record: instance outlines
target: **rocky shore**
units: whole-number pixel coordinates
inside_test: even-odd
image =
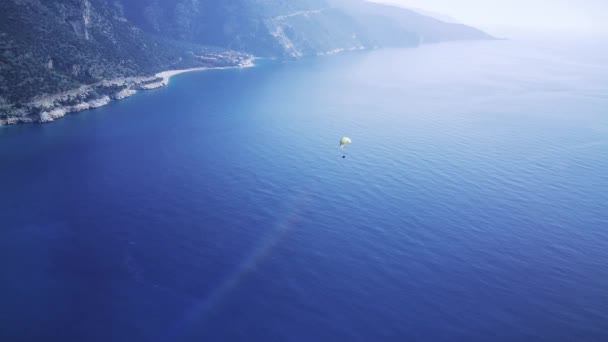
[[[78,88],[62,93],[38,97],[31,101],[18,107],[4,103],[0,103],[0,125],[6,125],[24,123],[44,123],[56,120],[68,114],[101,107],[106,105],[113,100],[120,100],[131,96],[142,90],[148,90],[160,88],[166,86],[172,76],[187,72],[215,69],[244,68],[253,66],[254,58],[250,56],[231,65],[225,66],[216,66],[164,71],[152,76],[115,78],[110,80],[105,80],[89,85],[83,85]]]

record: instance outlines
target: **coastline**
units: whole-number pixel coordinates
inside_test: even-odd
[[[69,114],[97,108],[107,105],[113,101],[121,100],[134,95],[139,91],[158,89],[168,85],[172,77],[180,74],[198,71],[234,69],[240,69],[254,67],[255,56],[241,62],[237,65],[218,67],[200,67],[185,69],[168,70],[157,73],[153,76],[143,77],[129,77],[105,80],[89,85],[84,85],[69,91],[38,98],[28,103],[27,108],[22,110],[18,115],[0,119],[0,126],[24,123],[46,123],[54,121]],[[90,98],[97,87],[121,88],[111,94],[107,94]],[[37,114],[31,113],[37,111]]]

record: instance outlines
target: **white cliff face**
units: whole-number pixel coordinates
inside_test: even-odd
[[[286,56],[296,58],[306,55],[315,55],[319,56],[335,54],[347,51],[364,50],[367,44],[358,36],[356,22],[351,18],[343,14],[335,8],[328,7],[294,12],[274,17],[266,21],[266,25],[270,33],[282,47]]]
[[[293,43],[289,37],[285,34],[283,26],[281,24],[277,24],[274,28],[271,33],[277,40],[281,45],[288,56],[298,58],[302,56],[302,52],[298,50],[294,43]]]
[[[84,35],[85,40],[89,40],[90,38],[89,33],[89,29],[91,22],[91,6],[89,1],[88,0],[84,0],[84,7],[82,19],[83,19]]]
[[[106,95],[99,99],[96,99],[88,102],[89,108],[85,108],[87,109],[98,108],[107,105],[109,102],[110,104],[111,99],[110,97]]]
[[[167,82],[163,80],[164,81],[155,82],[142,85],[139,86],[139,89],[146,90],[150,90],[159,88],[163,87],[167,85]]]
[[[62,109],[57,109],[49,111],[45,111],[40,114],[40,122],[44,122],[42,123],[54,121],[56,119],[64,116],[67,112],[65,109],[61,108]]]
[[[80,37],[86,40],[90,40],[91,38],[89,29],[92,25],[92,12],[93,12],[91,4],[88,0],[80,0],[79,4],[76,4],[71,10],[64,8],[63,12],[64,18],[71,26],[74,32]]]
[[[116,100],[120,100],[131,96],[135,94],[137,91],[133,89],[127,88],[125,88],[114,95],[113,98]]]
[[[97,108],[107,105],[111,100],[109,96],[103,96],[103,97],[85,102],[79,103],[75,105],[71,106],[63,106],[46,111],[41,112],[39,120],[44,123],[53,121],[64,116],[69,113],[82,111],[90,109]]]
[[[297,47],[297,44],[292,41],[284,31],[289,27],[289,20],[296,19],[303,19],[307,20],[323,12],[325,9],[314,9],[316,10],[303,11],[299,11],[283,15],[277,16],[267,21],[267,26],[271,34],[279,43],[283,48],[287,56],[298,58],[303,56],[303,52]]]

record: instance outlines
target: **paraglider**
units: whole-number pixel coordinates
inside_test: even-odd
[[[342,137],[340,140],[340,148],[343,149],[344,149],[346,145],[352,143],[352,142],[351,138],[347,137]],[[346,157],[344,153],[342,157],[343,158],[345,158]]]

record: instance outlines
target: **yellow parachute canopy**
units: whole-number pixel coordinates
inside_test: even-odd
[[[346,144],[352,143],[352,140],[348,137],[342,137],[340,140],[340,147],[343,148],[347,145]]]

